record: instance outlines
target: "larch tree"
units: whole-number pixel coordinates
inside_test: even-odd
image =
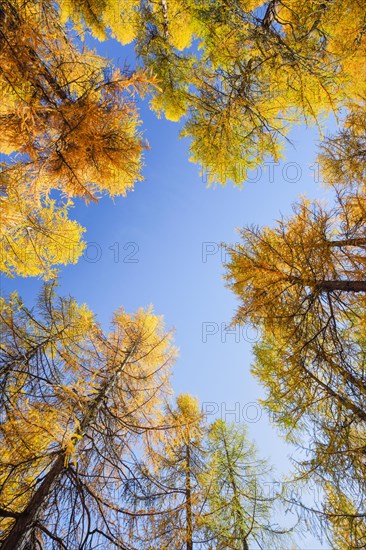
[[[311,348],[306,353],[298,354],[298,349],[291,346],[278,336],[264,338],[255,348],[255,362],[252,371],[266,389],[266,397],[262,401],[288,442],[294,443],[299,451],[295,463],[297,485],[306,492],[306,486],[318,487],[320,496],[323,491],[325,498],[330,492],[334,497],[323,501],[320,497],[315,504],[310,504],[295,495],[288,498],[292,505],[302,508],[301,513],[313,521],[314,531],[319,532],[318,527],[327,522],[329,528],[338,521],[352,530],[347,535],[352,536],[353,529],[362,527],[364,523],[364,496],[366,492],[365,479],[366,474],[364,456],[366,441],[365,397],[366,393],[365,366],[365,341],[358,328],[352,335],[352,328],[344,332],[339,330],[338,337],[342,343],[343,355],[339,357],[331,343],[324,343],[324,355],[320,357],[319,351]],[[349,506],[344,505],[348,500]]]
[[[54,266],[63,264],[74,263],[80,256],[84,249],[84,243],[82,237],[84,230],[77,222],[69,219],[68,214],[70,202],[62,204],[48,198],[40,199],[28,195],[29,190],[20,184],[17,189],[14,178],[15,170],[12,175],[12,185],[6,187],[6,194],[0,196],[1,222],[1,243],[0,270],[8,276],[42,276],[47,279],[55,274]],[[17,176],[21,177],[24,171],[18,170]]]
[[[247,227],[239,231],[242,242],[233,249],[228,248],[231,258],[228,265],[227,280],[231,288],[240,299],[240,305],[236,316],[238,320],[248,319],[255,324],[261,324],[265,330],[272,331],[278,330],[282,335],[293,332],[292,322],[305,343],[306,337],[315,334],[315,323],[320,323],[322,334],[333,329],[332,319],[352,308],[355,298],[362,302],[362,293],[366,291],[366,283],[364,279],[365,260],[364,251],[366,244],[365,225],[359,226],[351,238],[343,233],[349,229],[344,222],[347,218],[343,203],[329,211],[318,203],[304,200],[294,205],[294,217],[281,219],[274,228]],[[345,293],[345,300],[341,298],[341,293]]]
[[[332,527],[332,532],[329,538],[332,545],[339,550],[360,549],[366,546],[366,527],[365,514],[357,514],[357,509],[349,498],[345,494],[338,490],[334,490],[331,486],[326,486],[326,493],[327,498],[326,503],[326,510],[327,516]]]
[[[2,5],[0,13],[0,83],[4,97],[0,110],[0,151],[8,157],[2,164],[1,189],[2,216],[7,220],[2,231],[2,263],[6,272],[24,275],[49,275],[53,264],[76,262],[84,247],[80,242],[82,230],[78,224],[67,219],[67,213],[73,197],[96,201],[103,194],[113,196],[126,194],[141,177],[141,155],[145,146],[138,128],[139,123],[134,96],[143,92],[153,80],[144,73],[115,69],[99,56],[74,39],[59,22],[57,9],[52,1],[24,0],[6,0]],[[26,261],[18,252],[21,247],[28,253]]]
[[[167,404],[158,423],[166,428],[147,434],[145,448],[145,458],[142,471],[147,482],[145,491],[149,497],[151,509],[159,512],[147,517],[147,521],[137,525],[137,532],[144,547],[159,549],[181,549],[192,550],[199,543],[201,514],[204,503],[204,497],[199,481],[199,476],[203,468],[204,460],[204,450],[203,446],[204,430],[203,416],[200,410],[198,400],[188,394],[182,394],[177,397],[175,407]]]
[[[307,506],[298,499],[293,499],[317,521],[326,522],[330,528],[330,540],[337,541],[335,545],[354,544],[364,538],[365,516],[366,473],[364,456],[366,443],[366,357],[365,352],[366,314],[366,251],[365,122],[364,95],[360,92],[357,98],[349,101],[343,125],[336,134],[328,136],[321,142],[318,158],[323,183],[332,189],[334,201],[330,208],[304,199],[294,205],[294,215],[288,219],[282,218],[274,228],[247,227],[240,231],[242,242],[231,251],[231,259],[228,265],[227,282],[239,299],[236,321],[253,323],[261,332],[261,340],[254,346],[255,358],[253,372],[268,392],[263,402],[287,438],[305,454],[296,462],[298,483],[303,486],[313,482],[323,489],[324,501],[318,506]]]
[[[110,332],[105,334],[91,312],[70,298],[55,299],[53,284],[43,289],[36,309],[29,310],[16,294],[3,304],[1,318],[3,338],[1,353],[1,404],[2,408],[1,445],[0,540],[4,549],[44,547],[77,548],[105,545],[109,547],[125,548],[130,523],[139,512],[129,508],[125,497],[131,478],[137,450],[146,431],[155,429],[160,404],[169,392],[169,376],[175,350],[171,343],[171,334],[165,331],[161,319],[148,310],[141,309],[131,315],[119,308],[114,314]]]
[[[322,172],[323,179],[326,184],[340,186],[347,189],[358,187],[360,194],[366,195],[366,116],[365,101],[360,100],[351,104],[343,123],[343,127],[334,135],[328,136],[321,142],[320,147],[319,161]]]
[[[365,512],[363,502],[366,491],[365,481],[366,477],[364,456],[366,441],[366,378],[365,374],[366,268],[366,219],[356,206],[363,193],[358,186],[341,186],[337,188],[336,205],[331,210],[304,200],[294,207],[294,217],[280,220],[274,228],[247,227],[241,231],[242,243],[232,249],[227,275],[229,285],[240,300],[236,321],[249,322],[261,329],[261,341],[254,346],[256,358],[253,371],[268,392],[263,403],[274,417],[288,439],[306,451],[306,457],[297,462],[301,480],[314,478],[323,487],[331,488],[339,497],[330,499],[326,507],[318,511],[322,518],[344,518],[343,525],[350,525],[349,516],[360,523]],[[351,506],[342,508],[342,504],[348,499]],[[340,506],[331,512],[331,505]]]
[[[159,2],[128,0],[120,2],[94,0],[87,3],[76,0],[60,0],[61,12],[65,21],[70,18],[79,26],[87,26],[99,38],[112,36],[124,43],[134,42],[140,63],[154,72],[159,82],[150,106],[171,120],[186,119],[181,135],[190,137],[191,159],[201,165],[209,180],[224,183],[230,179],[237,184],[244,182],[248,169],[255,167],[269,156],[276,159],[280,156],[286,134],[293,123],[302,120],[319,123],[323,115],[349,103],[350,99],[365,97],[365,79],[359,78],[360,67],[364,67],[366,37],[364,29],[365,5],[357,0],[312,1],[308,2],[272,0],[265,2],[258,0],[228,2],[224,0],[164,0]]]
[[[203,520],[203,524],[212,547],[218,550],[230,549],[241,550],[248,550],[254,543],[260,548],[288,548],[291,541],[290,534],[291,529],[283,529],[271,523],[276,502],[280,502],[280,495],[274,490],[275,484],[272,480],[270,469],[264,460],[259,460],[254,446],[249,441],[247,431],[244,425],[238,424],[229,424],[222,420],[217,420],[208,427],[208,453],[205,470],[202,475],[202,481],[207,489],[207,507]]]
[[[244,425],[230,425],[219,419],[209,424],[200,411],[197,399],[188,394],[182,394],[177,397],[175,407],[167,405],[159,423],[162,429],[146,433],[144,458],[137,466],[134,482],[130,487],[131,502],[138,506],[146,502],[148,514],[138,516],[131,532],[130,542],[133,547],[146,547],[157,550],[180,549],[191,550],[195,548],[204,550],[223,549],[247,550],[252,544],[263,544],[267,547],[288,548],[291,528],[283,529],[273,523],[272,518],[277,504],[281,503],[281,495],[272,490],[274,486],[273,477],[266,462],[258,459],[254,446],[250,442]]]
[[[339,202],[343,204],[345,233],[349,239],[358,233],[362,235],[362,231],[365,225],[366,215],[366,105],[365,96],[350,105],[342,125],[336,134],[328,136],[321,142],[318,158],[319,166],[322,178],[325,184],[334,188]]]

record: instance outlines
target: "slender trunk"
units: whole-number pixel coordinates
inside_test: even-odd
[[[32,527],[41,516],[44,509],[47,504],[49,496],[64,473],[66,469],[66,464],[68,453],[64,448],[55,460],[41,483],[31,498],[27,506],[23,512],[19,514],[9,534],[1,546],[1,550],[23,550],[27,544],[32,531]],[[134,346],[126,355],[125,359],[121,363],[111,374],[100,388],[99,392],[91,404],[88,413],[85,414],[78,429],[72,439],[73,444],[75,449],[79,444],[89,427],[93,424],[105,400],[112,391],[117,380],[134,350]]]
[[[347,280],[327,280],[318,284],[319,290],[326,292],[338,291],[353,292],[366,292],[366,281],[358,280],[351,281]]]
[[[273,22],[276,18],[280,2],[279,0],[271,0],[268,6],[264,17],[262,21],[262,27],[267,30],[268,30]]]
[[[241,510],[241,506],[234,474],[229,453],[228,451],[226,439],[224,433],[223,439],[225,450],[228,471],[230,483],[232,487],[234,498],[235,513],[238,525],[239,531],[240,542],[242,543],[242,550],[250,550],[247,542],[247,534],[244,532],[242,523],[243,519]]]
[[[64,470],[65,458],[64,452],[58,456],[41,484],[32,497],[25,510],[16,520],[12,529],[7,537],[1,545],[1,550],[23,550],[27,543],[31,534],[32,527],[37,519],[40,515],[47,501],[47,499],[52,489],[61,477]]]
[[[185,489],[186,503],[186,524],[187,522],[186,531],[186,550],[193,550],[193,532],[192,509],[192,502],[191,479],[191,464],[190,449],[189,442],[186,446],[186,485]]]
[[[351,246],[361,247],[366,246],[366,238],[350,238],[348,239],[329,241],[329,246],[334,246],[338,247]]]
[[[324,280],[319,282],[315,281],[310,282],[304,281],[301,276],[296,276],[286,275],[282,278],[288,281],[295,285],[311,286],[313,288],[321,292],[330,293],[335,291],[350,292],[366,292],[366,280]],[[274,271],[273,269],[268,271]]]
[[[163,23],[164,37],[168,42],[169,38],[169,32],[168,27],[169,29],[168,18],[168,10],[167,1],[165,0],[161,0],[161,3],[163,15]]]

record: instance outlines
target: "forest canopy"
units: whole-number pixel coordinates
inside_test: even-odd
[[[0,543],[3,550],[108,548],[186,550],[288,548],[307,530],[325,535],[333,549],[366,548],[366,96],[366,4],[360,0],[268,0],[138,0],[3,0],[0,9],[0,116],[1,188],[0,267],[5,279],[40,278],[43,289],[30,306],[16,291],[1,297],[0,402]],[[203,414],[199,399],[187,392],[174,395],[170,376],[178,354],[171,333],[151,305],[131,313],[117,303],[108,329],[99,322],[97,314],[71,296],[61,296],[56,285],[65,265],[77,264],[86,248],[83,224],[71,216],[74,206],[122,197],[127,206],[130,192],[144,180],[144,152],[150,146],[145,138],[142,102],[155,115],[180,124],[180,137],[186,138],[189,155],[209,183],[245,187],[249,171],[284,157],[294,126],[314,126],[318,133],[316,160],[324,192],[318,199],[299,196],[291,212],[267,224],[246,224],[239,228],[240,243],[226,246],[225,282],[238,302],[232,324],[253,326],[259,337],[253,348],[251,371],[265,393],[260,402],[297,458],[280,491],[266,491],[275,474],[269,460],[261,457],[245,426]],[[133,68],[99,54],[102,42],[134,51]],[[310,485],[318,488],[323,498],[314,503],[303,497]],[[283,521],[289,511],[294,522]],[[329,119],[335,129],[328,132]]]

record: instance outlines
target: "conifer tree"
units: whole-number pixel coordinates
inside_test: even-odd
[[[8,156],[8,161],[2,163],[1,190],[1,210],[6,221],[1,234],[1,248],[3,269],[9,274],[48,276],[55,264],[76,262],[84,247],[80,242],[82,230],[77,223],[67,219],[67,213],[74,197],[95,201],[103,194],[113,196],[126,194],[140,178],[141,156],[144,144],[138,130],[139,122],[134,99],[135,94],[145,91],[150,81],[146,74],[115,69],[98,55],[77,43],[59,22],[55,4],[49,0],[6,0],[2,5],[0,16],[0,84],[4,98],[0,110],[0,152]],[[24,250],[23,257],[18,250]]]
[[[29,310],[16,294],[3,304],[1,320],[4,338],[1,356],[1,401],[3,416],[1,427],[1,480],[0,509],[2,549],[35,547],[37,539],[47,545],[57,544],[62,548],[102,545],[125,548],[129,522],[135,517],[135,512],[126,506],[125,496],[138,446],[144,432],[155,428],[159,406],[169,391],[169,373],[175,352],[171,345],[171,335],[163,329],[162,320],[149,310],[139,310],[131,316],[121,308],[115,312],[110,333],[104,333],[91,312],[70,298],[55,299],[53,284],[44,288],[36,309]]]
[[[322,172],[335,192],[334,208],[327,208],[316,202],[303,201],[295,205],[293,217],[279,220],[274,228],[247,227],[241,231],[242,243],[232,251],[227,274],[228,283],[240,300],[236,321],[252,323],[261,330],[261,341],[255,345],[254,373],[268,392],[263,402],[275,419],[286,437],[307,454],[298,462],[299,479],[319,484],[327,497],[322,507],[312,510],[337,533],[349,526],[344,540],[355,541],[363,529],[365,482],[366,476],[364,456],[366,427],[365,401],[366,395],[365,359],[366,281],[366,230],[363,153],[359,146],[363,139],[363,121],[349,114],[345,128],[337,135],[327,138],[321,148],[320,159]]]
[[[281,503],[281,495],[273,493],[274,482],[270,470],[265,461],[258,459],[254,446],[249,442],[247,432],[243,425],[230,425],[219,419],[209,424],[200,411],[197,399],[188,394],[180,394],[176,399],[176,407],[167,406],[160,422],[162,429],[147,433],[144,461],[138,466],[134,484],[130,493],[131,500],[137,507],[143,502],[148,503],[148,513],[137,518],[132,535],[132,546],[140,545],[154,549],[198,549],[207,550],[232,548],[236,550],[246,549],[255,543],[269,547],[288,548],[291,529],[284,529],[273,524],[272,518],[276,505]]]
[[[240,550],[248,550],[254,543],[263,548],[289,548],[291,529],[282,529],[277,525],[272,524],[271,518],[276,502],[280,502],[280,494],[275,494],[275,487],[269,467],[264,460],[259,460],[254,445],[249,442],[247,431],[244,425],[229,424],[220,419],[209,425],[208,436],[208,458],[205,471],[203,475],[203,481],[207,488],[207,498],[208,506],[203,521],[208,537],[211,541],[212,547],[223,550],[229,548]]]
[[[160,420],[160,425],[165,426],[165,430],[160,430],[147,434],[144,473],[149,472],[147,479],[148,492],[152,508],[159,513],[147,518],[147,522],[140,528],[140,536],[144,537],[143,544],[156,549],[181,549],[192,550],[200,541],[200,520],[201,508],[204,502],[204,496],[199,481],[199,476],[204,466],[204,439],[205,433],[202,414],[197,399],[188,394],[180,394],[176,400],[176,404],[174,408],[167,404]]]
[[[160,2],[126,0],[117,4],[110,0],[103,2],[96,0],[86,3],[79,0],[61,0],[61,10],[65,21],[70,17],[79,25],[85,24],[99,39],[111,35],[124,43],[134,42],[141,64],[152,69],[159,82],[150,106],[171,120],[185,119],[182,135],[191,137],[191,159],[201,165],[209,180],[224,183],[230,179],[239,184],[245,181],[247,170],[256,166],[269,156],[278,160],[289,128],[297,121],[320,123],[324,114],[365,96],[365,79],[358,76],[365,60],[365,5],[357,0],[312,1],[308,2],[273,0],[228,1],[220,0],[164,0]]]

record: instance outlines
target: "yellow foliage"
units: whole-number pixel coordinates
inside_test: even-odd
[[[181,394],[177,397],[176,401],[179,413],[184,421],[196,421],[202,417],[199,405],[199,400],[189,394]]]
[[[0,426],[1,456],[0,483],[1,487],[0,498],[0,507],[12,511],[18,512],[23,510],[26,505],[35,480],[48,466],[52,459],[49,453],[56,448],[55,443],[62,438],[65,430],[64,419],[61,411],[47,405],[31,403],[15,392],[12,398],[12,407],[11,412],[7,414],[6,422],[2,422]],[[13,520],[1,520],[0,539],[3,532],[7,530]]]
[[[319,123],[325,115],[350,98],[359,97],[362,87],[356,73],[364,54],[363,7],[354,0],[324,4],[316,0],[305,4],[297,0],[284,4],[280,3],[275,9],[274,20],[277,26],[266,31],[261,25],[259,8],[266,12],[269,3],[257,1],[241,2],[235,7],[219,0],[213,3],[204,0],[197,4],[184,0],[163,0],[142,6],[130,0],[118,4],[119,13],[114,12],[113,3],[94,0],[87,5],[67,0],[62,7],[75,22],[84,21],[98,37],[110,28],[112,34],[124,44],[134,39],[143,62],[156,73],[161,90],[155,92],[150,105],[159,115],[163,112],[168,120],[178,121],[188,113],[189,117],[182,134],[193,138],[191,146],[192,160],[199,163],[208,174],[208,181],[224,183],[230,179],[238,185],[245,180],[248,169],[255,168],[268,155],[278,160],[282,146],[282,140],[291,125],[302,118]],[[347,41],[345,29],[350,29],[353,39]],[[191,45],[198,48],[200,55],[192,54]]]
[[[30,196],[25,197],[10,189],[7,196],[0,197],[1,226],[0,241],[1,248],[0,269],[9,276],[17,275],[24,276],[41,276],[48,279],[56,273],[53,266],[77,262],[84,249],[85,244],[82,240],[83,228],[76,222],[67,218],[69,204],[57,208],[55,201],[47,199],[42,204],[36,205]]]
[[[79,2],[75,0],[60,0],[60,6],[61,20],[64,25],[70,18],[78,28],[82,29],[84,24],[90,29],[97,40],[106,40],[110,31],[110,35],[118,40],[123,44],[127,44],[136,38],[137,32],[137,11],[140,4],[138,0],[125,0],[122,2],[116,2],[112,0],[107,0],[103,2],[100,0],[91,0],[87,2]]]
[[[329,483],[325,486],[327,512],[329,513],[329,520],[332,527],[332,541],[335,547],[340,550],[348,550],[366,542],[366,528],[365,523],[362,517],[362,511],[360,516],[356,516],[358,511],[350,499],[343,493]]]
[[[141,155],[145,146],[138,128],[140,124],[134,100],[136,93],[143,93],[154,80],[144,72],[129,73],[111,69],[103,59],[84,46],[81,51],[59,23],[56,8],[50,1],[24,3],[17,0],[9,0],[7,14],[2,20],[2,34],[4,38],[0,54],[1,68],[0,83],[4,91],[4,100],[0,109],[0,152],[17,155],[3,164],[5,193],[1,199],[2,216],[4,220],[1,267],[7,275],[40,276],[48,278],[54,273],[52,267],[58,264],[75,263],[83,250],[81,239],[83,228],[67,218],[67,210],[71,202],[62,203],[49,200],[50,193],[57,189],[63,198],[77,197],[96,201],[101,194],[124,195],[141,179]],[[97,24],[98,17],[94,17],[100,3],[82,4],[88,11],[90,20]],[[75,5],[66,2],[61,6],[63,22],[69,17],[68,11],[72,8],[82,17]],[[113,20],[118,10],[118,4],[110,1],[107,16]],[[105,23],[101,21],[97,26],[102,29]]]
[[[155,428],[162,401],[170,391],[169,376],[176,352],[171,344],[171,335],[165,332],[162,319],[152,313],[152,308],[139,310],[131,316],[121,309],[115,313],[111,334],[105,334],[85,305],[80,306],[71,298],[56,299],[53,282],[44,286],[36,308],[29,310],[14,293],[8,302],[2,298],[0,318],[4,341],[0,352],[5,374],[1,397],[7,403],[0,429],[1,452],[0,457],[0,480],[3,484],[0,494],[0,506],[11,512],[22,512],[36,491],[45,482],[45,473],[52,474],[54,466],[61,463],[65,469],[56,481],[45,489],[45,496],[37,511],[42,514],[45,500],[55,502],[62,475],[69,475],[72,467],[85,471],[88,490],[101,497],[93,511],[98,514],[99,506],[106,502],[105,485],[106,478],[118,495],[125,478],[122,457],[139,434]],[[1,524],[0,539],[5,538],[14,520],[5,519]],[[121,505],[118,500],[111,497],[109,501],[114,506]]]

